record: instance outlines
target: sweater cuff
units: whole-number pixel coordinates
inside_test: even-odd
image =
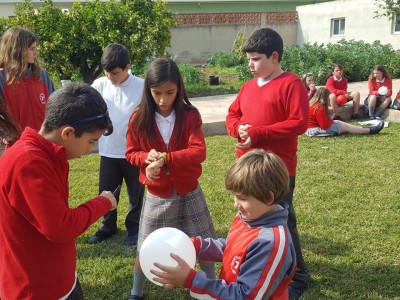
[[[190,289],[192,285],[192,283],[197,272],[193,269],[191,269],[185,280],[183,284],[183,287],[186,288]]]
[[[201,246],[201,242],[199,238],[195,237],[193,237],[192,239],[191,237],[196,253],[196,257],[199,254]]]

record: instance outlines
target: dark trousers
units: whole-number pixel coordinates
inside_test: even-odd
[[[78,277],[77,280],[74,290],[71,293],[66,299],[67,300],[84,300],[83,293]]]
[[[125,220],[125,225],[127,229],[128,235],[138,235],[140,215],[142,209],[144,190],[144,185],[140,183],[138,179],[140,170],[139,167],[131,165],[126,159],[112,158],[101,156],[100,160],[99,193],[105,190],[113,192],[124,180],[127,188],[129,203],[129,210]],[[104,215],[100,230],[107,232],[115,232],[117,229],[117,209],[113,210]],[[119,202],[119,196],[115,199]]]
[[[306,288],[310,278],[310,274],[307,270],[305,264],[301,250],[300,240],[299,235],[297,229],[297,225],[296,216],[293,205],[293,196],[295,185],[295,176],[290,176],[290,189],[288,193],[283,197],[283,201],[284,201],[289,205],[288,226],[289,230],[291,234],[296,254],[297,263],[297,267],[296,272],[290,285],[298,290],[302,291]]]

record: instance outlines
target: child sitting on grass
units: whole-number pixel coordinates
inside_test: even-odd
[[[162,284],[166,288],[172,288],[176,286],[183,286],[190,289],[191,296],[197,299],[275,299],[288,300],[288,287],[296,270],[296,258],[295,251],[287,224],[288,216],[288,204],[281,202],[282,197],[289,191],[289,174],[284,162],[276,155],[261,149],[253,149],[242,156],[230,167],[225,180],[225,187],[234,194],[234,206],[239,211],[234,219],[226,239],[194,238],[193,241],[198,258],[222,262],[221,270],[219,279],[209,279],[203,271],[196,271],[190,268],[186,262],[177,255],[171,253],[171,257],[177,261],[178,267],[170,267],[156,263],[154,264],[162,271],[150,271],[156,276],[154,280]]]
[[[324,87],[320,87],[316,92],[314,96],[310,101],[308,128],[305,134],[311,137],[316,136],[324,136],[346,134],[344,133],[353,134],[377,134],[383,129],[384,125],[383,120],[373,127],[365,128],[349,124],[339,120],[333,120],[335,114],[331,114],[328,107],[329,103],[329,90]]]

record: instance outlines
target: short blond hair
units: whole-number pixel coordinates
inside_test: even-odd
[[[260,201],[266,203],[270,202],[271,192],[273,193],[274,197],[272,204],[275,204],[281,201],[283,196],[289,192],[289,174],[286,166],[282,159],[272,152],[268,152],[262,149],[253,149],[245,154],[235,161],[228,171],[225,180],[225,185],[226,189],[234,193],[254,197]]]

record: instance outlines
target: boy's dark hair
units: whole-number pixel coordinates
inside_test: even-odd
[[[235,161],[228,171],[225,180],[225,188],[233,193],[247,196],[251,196],[264,203],[271,204],[275,204],[281,201],[283,196],[289,191],[289,174],[286,165],[278,156],[271,152],[268,152],[262,149],[253,149],[245,154]],[[271,191],[274,197],[275,198],[271,199]]]
[[[275,31],[269,28],[263,28],[255,31],[253,33],[245,43],[242,49],[244,52],[249,53],[255,52],[259,53],[264,54],[269,58],[273,52],[277,52],[279,56],[278,61],[280,62],[282,58],[283,52],[283,41],[280,35]]]
[[[332,63],[331,69],[332,73],[336,67],[340,69],[338,70],[343,70],[343,66],[340,64],[334,63],[333,65]]]
[[[111,71],[117,67],[118,67],[125,70],[126,66],[130,64],[130,57],[127,48],[120,44],[114,43],[107,45],[103,52],[101,59],[101,64],[102,68],[106,71]]]
[[[103,98],[99,92],[88,84],[80,83],[72,83],[62,88],[57,90],[49,97],[46,107],[45,119],[43,125],[45,132],[49,132],[66,125],[72,126],[75,130],[75,136],[79,137],[86,132],[93,132],[99,130],[105,130],[104,136],[113,133],[113,126],[108,114],[107,106]]]

